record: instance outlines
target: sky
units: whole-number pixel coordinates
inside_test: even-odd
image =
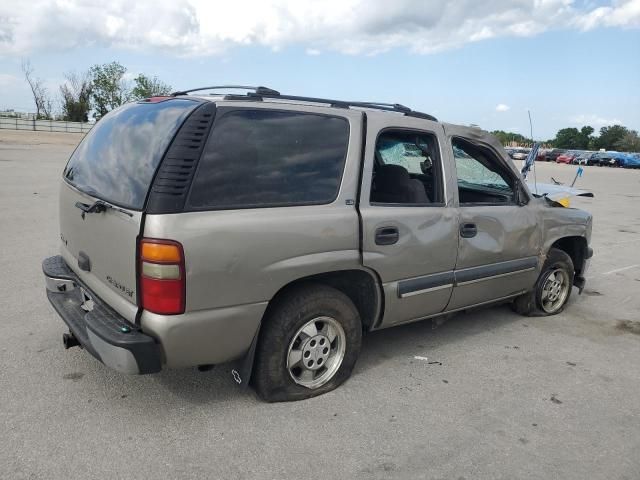
[[[640,131],[640,0],[245,0],[241,1],[197,0],[29,0],[0,0],[0,110],[34,111],[33,102],[21,72],[22,59],[29,59],[38,77],[42,78],[56,103],[65,72],[82,72],[94,64],[118,61],[127,67],[129,79],[140,73],[156,76],[176,89],[222,84],[265,85],[287,94],[355,100],[400,103],[453,123],[474,124],[488,130],[502,129],[529,135],[528,109],[533,117],[533,138],[551,139],[559,128],[592,125],[595,129],[615,123]]]

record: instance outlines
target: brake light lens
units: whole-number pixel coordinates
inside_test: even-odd
[[[173,98],[169,96],[155,96],[147,98],[141,100],[141,102],[148,103],[159,103],[167,100],[171,98]]]
[[[186,302],[184,256],[182,245],[176,241],[145,238],[141,240],[140,249],[140,266],[139,271],[140,277],[141,305],[144,309],[154,313],[169,315],[184,313]]]

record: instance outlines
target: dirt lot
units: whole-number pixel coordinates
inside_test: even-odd
[[[594,190],[596,198],[573,202],[594,214],[593,246],[595,253],[585,294],[573,296],[564,314],[549,318],[522,318],[503,305],[457,316],[439,326],[423,322],[371,334],[365,338],[362,355],[352,379],[333,393],[308,401],[273,405],[261,403],[251,391],[238,390],[224,367],[202,374],[194,370],[166,371],[152,376],[132,377],[112,372],[79,349],[64,351],[61,344],[63,325],[45,299],[40,260],[58,251],[57,195],[60,173],[78,135],[0,131],[0,214],[2,258],[0,328],[0,477],[13,479],[94,478],[284,478],[573,479],[640,479],[640,250],[640,171],[588,167],[579,185]],[[549,182],[550,176],[570,183],[576,167],[542,163],[537,170],[537,180]]]

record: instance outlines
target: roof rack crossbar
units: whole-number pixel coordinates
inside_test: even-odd
[[[219,89],[227,90],[232,89],[247,90],[255,92],[257,94],[264,94],[279,95],[278,91],[262,86],[255,86],[233,85],[223,85],[219,86],[214,86],[202,87],[174,92],[169,95],[173,96],[186,95],[193,92],[209,90],[221,90]]]

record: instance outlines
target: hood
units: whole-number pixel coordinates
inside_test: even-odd
[[[546,197],[566,207],[569,207],[570,198],[575,196],[588,197],[594,197],[594,194],[590,191],[559,184],[551,184],[537,183],[537,185],[533,182],[527,182],[527,185],[530,191],[535,194]]]

